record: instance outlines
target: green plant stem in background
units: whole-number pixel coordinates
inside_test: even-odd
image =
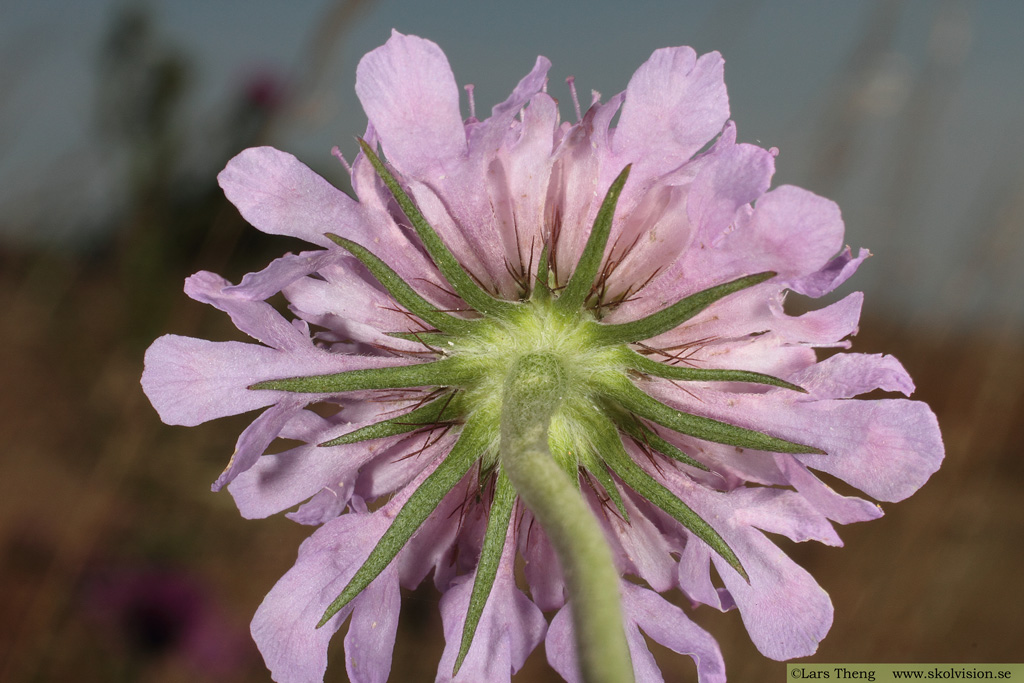
[[[569,595],[581,673],[586,683],[627,683],[635,679],[624,630],[618,586],[619,576],[600,526],[579,490],[552,457],[548,445],[548,432],[551,419],[565,395],[567,382],[566,372],[557,358],[541,353],[524,355],[514,363],[504,384],[501,419],[500,462],[517,492],[547,534],[559,559]]]

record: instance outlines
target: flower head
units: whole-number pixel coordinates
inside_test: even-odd
[[[325,673],[328,641],[347,619],[346,666],[354,681],[386,681],[397,624],[401,586],[414,587],[433,571],[447,640],[438,680],[507,680],[543,638],[550,664],[571,682],[586,674],[586,622],[573,562],[576,522],[591,518],[610,552],[611,580],[631,667],[638,681],[662,680],[641,633],[695,659],[701,682],[724,681],[724,664],[714,639],[658,593],[679,587],[692,603],[738,609],[755,644],[768,657],[784,659],[811,654],[832,623],[831,601],[810,575],[780,552],[763,532],[840,545],[833,525],[877,518],[877,504],[836,493],[814,473],[825,471],[881,501],[898,501],[916,491],[940,465],[944,450],[934,416],[925,404],[904,399],[846,400],[876,389],[911,394],[914,384],[891,356],[840,354],[818,362],[814,347],[848,347],[860,316],[860,293],[797,317],[782,309],[787,290],[817,298],[843,283],[869,254],[843,248],[843,225],[836,204],[793,186],[769,190],[775,154],[735,140],[718,53],[698,57],[690,48],[659,49],[633,76],[626,90],[565,123],[547,87],[548,61],[543,57],[487,119],[462,119],[456,82],[442,51],[430,41],[397,33],[359,63],[356,90],[370,121],[351,171],[356,200],[338,191],[291,156],[270,148],[248,149],[232,160],[219,178],[227,196],[260,231],[301,237],[320,248],[277,260],[235,285],[205,271],[187,279],[186,293],[223,311],[258,344],[162,336],[147,352],[143,386],[165,422],[186,425],[266,407],[240,436],[233,458],[213,489],[227,485],[244,517],[264,517],[284,510],[299,523],[320,525],[257,612],[251,630],[276,681],[319,681]],[[263,454],[278,436],[302,443],[280,454]],[[288,301],[289,320],[266,301],[279,293]],[[515,555],[525,558],[525,586],[516,582]]]

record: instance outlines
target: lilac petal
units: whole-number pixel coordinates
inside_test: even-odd
[[[174,335],[166,335],[154,341],[145,354],[145,367],[142,379],[142,388],[165,424],[192,426],[217,418],[241,413],[271,405],[281,399],[281,392],[251,391],[246,388],[260,380],[289,375],[283,368],[295,364],[290,357],[268,347],[237,342],[215,342]]]
[[[776,299],[769,303],[774,319],[770,329],[788,343],[819,347],[834,346],[848,347],[849,343],[844,340],[858,331],[859,320],[864,296],[859,292],[854,292],[835,303],[820,309],[810,311],[800,316],[789,316],[783,312],[781,303]]]
[[[146,352],[142,382],[143,390],[165,423],[192,426],[217,418],[242,413],[267,406],[296,395],[288,392],[266,390],[254,391],[247,388],[260,381],[288,377],[328,374],[357,369],[406,364],[404,359],[370,357],[328,353],[311,347],[303,353],[277,351],[260,345],[237,342],[215,342],[174,335],[166,335],[157,339]],[[303,394],[308,404],[324,397],[317,394]]]
[[[849,346],[845,339],[857,332],[864,294],[856,292],[833,304],[798,316],[790,316],[784,312],[781,294],[777,292],[778,284],[770,281],[729,296],[713,304],[695,318],[681,326],[645,342],[649,346],[656,348],[687,348],[685,359],[715,367],[728,367],[750,369],[726,355],[734,352],[756,359],[758,353],[778,345],[827,346]]]
[[[455,486],[430,515],[407,543],[405,555],[399,567],[401,584],[408,588],[416,588],[433,569],[435,586],[443,592],[452,578],[458,537],[465,519],[463,514],[469,506],[467,501],[478,492],[478,472],[472,469],[461,482]],[[438,442],[447,442],[446,446],[430,451],[445,454],[449,453],[454,440],[449,441],[446,436]]]
[[[398,436],[366,442],[321,448],[317,444],[327,439],[334,426],[308,411],[290,425],[294,429],[289,436],[307,442],[303,445],[272,455],[264,455],[249,469],[234,480],[229,489],[243,517],[250,519],[267,517],[305,501],[325,487],[349,482],[354,479],[360,467],[372,459],[384,453],[402,438]],[[350,425],[352,430],[377,421],[371,418],[363,422]]]
[[[614,513],[606,515],[606,525],[618,543],[615,550],[619,557],[619,564],[625,568],[625,573],[631,573],[643,579],[655,590],[659,592],[667,591],[674,587],[675,561],[670,555],[671,549],[661,532],[635,503],[631,494],[627,490],[622,497],[624,506],[630,516],[628,524]]]
[[[363,498],[371,500],[404,486],[409,481],[421,470],[425,462],[429,462],[439,453],[448,453],[459,435],[453,431],[440,436],[430,432],[426,434],[407,437],[404,442],[397,443],[387,451],[379,451],[375,458],[360,469],[355,484],[355,493]]]
[[[228,287],[225,291],[243,298],[253,300],[266,300],[278,293],[293,282],[322,269],[344,257],[340,250],[319,250],[286,255],[273,261],[261,271],[246,274],[238,285]]]
[[[690,294],[744,275],[772,270],[779,273],[779,278],[765,283],[760,287],[779,286],[779,282],[798,283],[806,276],[817,273],[830,264],[842,245],[843,223],[836,204],[799,188],[784,185],[761,196],[753,210],[742,206],[736,213],[732,226],[711,243],[701,243],[703,248],[690,248],[657,283],[658,288],[644,291],[645,306],[652,311],[672,303]],[[646,308],[639,306],[629,309],[631,315],[638,315]]]
[[[792,380],[817,398],[835,399],[849,398],[878,389],[891,392],[899,392],[907,396],[911,395],[915,389],[913,381],[900,362],[894,356],[879,354],[860,354],[846,353],[833,356],[817,364],[794,376]]]
[[[185,280],[185,293],[194,300],[209,304],[228,314],[237,328],[251,337],[275,349],[286,351],[298,350],[310,347],[310,339],[289,322],[268,303],[240,297],[227,280],[213,273],[200,271]]]
[[[692,225],[682,219],[688,199],[687,189],[670,183],[660,183],[642,195],[638,204],[631,209],[627,207],[619,214],[621,218],[613,224],[618,228],[610,240],[612,248],[606,257],[606,262],[615,264],[605,284],[604,301],[632,298],[638,289],[667,269],[689,245],[693,237]]]
[[[438,669],[437,681],[475,683],[483,681],[509,681],[512,674],[520,669],[529,655],[543,639],[547,625],[541,610],[516,587],[514,568],[516,533],[513,525],[509,531],[494,583],[479,621],[473,642],[456,677],[451,675],[460,647],[473,584],[473,575],[460,578],[444,593],[440,603],[446,645]]]
[[[520,551],[525,561],[524,572],[532,598],[539,608],[545,611],[557,609],[563,606],[566,600],[566,589],[560,570],[554,572],[551,568],[559,566],[556,554],[540,524],[527,512],[520,521]]]
[[[462,266],[479,280],[484,288],[492,292],[502,292],[501,284],[511,282],[503,263],[503,249],[490,230],[481,229],[481,226],[492,227],[493,217],[490,205],[483,200],[487,197],[482,187],[473,188],[480,183],[477,173],[473,173],[463,165],[458,165],[447,178],[437,183],[437,189],[428,184],[412,180],[407,183],[410,194],[424,217],[437,233]]]
[[[717,53],[709,53],[697,59],[694,51],[688,47],[658,49],[634,74],[627,87],[625,102],[612,146],[622,166],[628,161],[634,161],[636,177],[658,176],[670,171],[689,159],[721,130],[729,115],[728,99],[723,78],[723,58]]]
[[[329,641],[350,613],[364,597],[360,595],[319,629],[315,628],[330,603],[337,597],[387,528],[387,520],[382,514],[364,515],[352,513],[333,520],[318,530],[300,546],[297,562],[272,588],[254,615],[251,632],[274,679],[280,683],[322,683],[327,667],[327,652]],[[384,574],[376,579],[382,582],[396,581],[394,574]]]
[[[364,210],[352,199],[315,173],[293,156],[269,147],[259,147],[245,150],[231,160],[218,176],[218,180],[227,197],[239,210],[243,217],[255,227],[266,233],[294,236],[320,246],[334,246],[324,233],[337,233],[361,242],[374,234],[373,227],[367,219]]]
[[[798,459],[809,467],[833,474],[881,501],[894,502],[905,499],[917,491],[940,466],[944,456],[944,448],[935,415],[926,403],[902,399],[870,401],[835,400],[812,403],[787,425],[785,431],[797,438],[809,438],[819,443],[828,455],[802,455]]]
[[[654,591],[623,581],[620,585],[625,631],[633,665],[635,678],[638,683],[663,683],[664,679],[647,645],[641,630],[654,640],[678,653],[689,655],[696,661],[699,683],[725,683],[725,668],[720,649],[712,636],[689,620],[680,608],[663,599]],[[545,644],[549,664],[569,683],[576,683],[582,680],[578,666],[571,612],[571,605],[566,605],[556,614],[549,628]]]
[[[293,512],[285,513],[287,518],[300,524],[315,526],[319,526],[343,514],[352,496],[353,482],[349,481],[339,486],[326,486],[318,492],[309,500]]]
[[[738,208],[755,200],[767,190],[774,170],[774,159],[769,152],[752,145],[735,145],[735,125],[729,124],[712,150],[658,182],[687,186],[684,205],[665,210],[664,226],[652,226],[653,235],[640,241],[629,257],[649,264],[649,271],[632,277],[642,283],[657,269],[659,275],[644,289],[644,295],[625,302],[608,317],[609,322],[619,322],[644,316],[681,298],[679,288],[691,276],[679,257],[690,244],[709,245],[732,223]],[[611,281],[631,279],[627,261],[616,270]],[[631,241],[626,230],[621,238],[627,243]],[[662,237],[666,232],[671,236],[668,242]],[[619,199],[622,206],[628,199]],[[645,192],[656,191],[656,187]]]
[[[832,291],[848,279],[871,254],[867,249],[860,249],[857,256],[853,257],[850,248],[846,248],[816,273],[789,282],[788,286],[795,292],[816,298]]]
[[[812,539],[825,540],[836,535],[829,522],[797,493],[780,489],[741,488],[729,493],[718,493],[696,484],[673,468],[666,470],[663,482],[705,519],[714,520],[715,528],[738,556],[750,578],[749,584],[720,557],[712,554],[703,543],[685,542],[680,567],[680,583],[692,598],[699,595],[702,600],[725,609],[732,605],[724,595],[716,605],[717,596],[711,593],[705,557],[713,561],[741,615],[750,637],[761,653],[774,659],[781,660],[812,654],[832,623],[832,606],[828,595],[805,570],[780,551],[758,528],[785,535],[796,541]],[[687,553],[689,545],[701,546]],[[695,582],[698,589],[691,593]]]
[[[532,70],[517,85],[505,101],[492,107],[492,115],[475,127],[469,138],[469,155],[487,159],[495,153],[505,140],[514,119],[531,99],[541,91],[547,81],[547,73],[551,67],[551,63],[546,57],[538,56]]]
[[[292,305],[312,315],[332,315],[371,327],[381,332],[398,332],[422,329],[422,325],[415,323],[409,314],[403,313],[392,297],[363,278],[360,265],[353,259],[345,259],[321,269],[316,273],[323,279],[305,278],[298,279],[283,290]]]
[[[749,529],[744,533],[730,535],[725,538],[741,558],[750,578],[749,584],[716,556],[711,557],[739,610],[751,639],[760,652],[766,656],[779,661],[813,654],[832,624],[833,610],[828,594],[817,584],[811,575],[781,552],[774,544],[757,531]]]
[[[842,496],[815,476],[793,456],[784,454],[776,454],[775,459],[780,470],[789,482],[805,500],[829,519],[844,524],[876,519],[884,515],[879,505],[859,498]]]
[[[738,208],[754,201],[768,189],[774,170],[774,157],[762,148],[746,144],[724,144],[720,141],[708,156],[701,160],[700,168],[694,180],[686,211],[691,222],[700,227],[699,236],[706,244],[715,240],[732,222]],[[733,136],[736,130],[730,125],[727,129]]]
[[[420,177],[432,169],[467,155],[467,144],[459,107],[459,92],[447,59],[441,49],[433,42],[393,31],[388,43],[364,55],[357,68],[356,92],[368,117],[373,124],[389,162],[405,176]]]
[[[545,93],[539,93],[530,100],[530,105],[523,110],[522,123],[517,139],[498,150],[496,159],[489,164],[488,170],[494,177],[487,185],[490,202],[494,209],[497,231],[502,241],[506,261],[521,273],[534,271],[544,244],[545,209],[552,165],[553,136],[558,122],[557,103]]]
[[[731,235],[736,241],[731,246],[748,258],[752,271],[774,270],[784,278],[795,278],[816,272],[828,263],[841,250],[844,228],[838,207],[834,202],[793,186],[781,186],[763,195],[757,202],[749,224]]]
[[[571,604],[567,604],[555,615],[549,628],[545,644],[547,659],[551,667],[570,683],[583,683],[583,679],[579,668],[574,626],[572,622]],[[664,683],[664,679],[635,622],[625,613],[627,605],[623,604],[625,634],[630,653],[636,683]],[[624,591],[624,584],[619,585]]]
[[[219,491],[243,472],[251,468],[277,436],[285,425],[301,411],[305,404],[305,398],[284,399],[265,411],[244,430],[237,441],[234,452],[226,468],[210,488],[215,492]]]
[[[558,282],[563,283],[567,281],[578,260],[604,196],[621,167],[605,179],[600,177],[596,183],[594,178],[602,174],[600,150],[607,150],[610,123],[621,104],[624,95],[620,94],[604,104],[596,104],[589,109],[579,123],[569,129],[554,154],[548,208],[545,225],[559,225],[560,229],[552,249],[557,258],[555,263]]]
[[[571,606],[567,604],[558,611],[550,623],[545,640],[546,657],[549,664],[567,683],[582,683],[582,677],[579,669],[575,644],[575,635],[572,621]]]
[[[508,181],[495,157],[501,147],[509,141],[511,131],[519,125],[514,117],[544,85],[550,62],[539,56],[531,73],[523,78],[506,101],[494,107],[491,117],[473,126],[470,135],[469,157],[445,165],[443,173],[433,174],[428,185],[408,182],[424,215],[457,257],[489,290],[509,299],[518,298],[520,291],[506,264],[514,266],[520,261],[518,241],[525,241],[526,248],[530,247],[530,225],[537,231],[541,224],[502,224],[500,210],[503,194],[507,193]],[[541,159],[541,176],[545,165],[551,162]],[[537,197],[541,199],[547,194],[543,192]]]
[[[293,312],[306,322],[330,330],[332,338],[371,345],[378,349],[414,352],[422,352],[425,346],[419,342],[405,340],[391,336],[389,332],[422,332],[427,329],[417,318],[406,312],[387,294],[370,285],[355,272],[350,261],[329,266],[318,272],[319,278],[303,277],[286,286],[283,291]],[[321,332],[321,339],[329,338]]]
[[[696,663],[699,683],[722,683],[726,680],[724,662],[719,646],[712,636],[692,622],[680,608],[667,601],[655,592],[624,581],[621,585],[623,597],[623,607],[626,619],[633,622],[654,641],[678,653],[691,656]],[[641,640],[638,645],[646,649]],[[638,681],[645,680],[638,676]]]
[[[379,617],[378,630],[362,628],[345,642],[367,658],[365,667],[356,662],[360,678],[353,677],[354,681],[386,681],[388,671],[383,669],[384,661],[389,661],[397,624],[397,610],[385,612],[395,602],[398,574],[394,569],[384,571],[361,593],[318,630],[316,625],[328,607],[341,592],[370,554],[398,512],[416,488],[436,467],[436,461],[419,472],[417,478],[373,514],[362,513],[363,507],[328,522],[302,543],[296,563],[277,583],[268,594],[254,616],[251,632],[275,681],[282,683],[322,683],[327,664],[327,648],[331,637],[354,610],[365,610],[358,618],[360,624],[373,623],[374,616]]]
[[[905,399],[867,400],[803,400],[793,392],[775,390],[762,394],[737,394],[705,390],[699,401],[669,384],[660,381],[646,383],[648,392],[680,410],[768,433],[784,439],[821,448],[827,455],[801,454],[796,457],[809,467],[835,475],[878,500],[894,502],[906,498],[920,488],[938,468],[944,456],[942,441],[935,416],[926,404]]]
[[[351,683],[386,683],[389,677],[401,606],[401,596],[397,569],[392,564],[364,589],[355,602],[349,627],[344,640],[346,668]]]

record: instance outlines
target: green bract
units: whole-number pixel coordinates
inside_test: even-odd
[[[361,141],[362,149],[410,221],[440,272],[471,310],[462,317],[438,310],[364,246],[335,235],[328,236],[360,261],[404,308],[435,330],[428,333],[395,335],[420,341],[437,356],[430,362],[309,377],[292,377],[261,382],[250,389],[329,394],[355,390],[436,387],[432,399],[404,415],[355,430],[323,444],[331,446],[384,437],[442,424],[462,426],[459,438],[449,454],[411,496],[367,560],[322,617],[321,625],[348,603],[386,567],[450,490],[479,462],[481,487],[492,502],[456,669],[468,651],[493,583],[517,496],[528,501],[529,474],[510,469],[510,436],[553,458],[577,499],[581,476],[606,493],[618,514],[629,522],[619,487],[624,485],[684,525],[746,578],[739,559],[713,527],[633,461],[623,443],[623,437],[694,468],[708,469],[659,435],[653,424],[704,440],[755,450],[791,453],[823,453],[818,449],[717,420],[681,412],[655,400],[634,383],[647,375],[679,382],[745,382],[802,392],[801,388],[772,376],[740,370],[699,369],[660,364],[629,346],[672,329],[720,299],[774,277],[774,272],[755,273],[698,292],[638,321],[611,325],[599,322],[593,311],[602,285],[600,271],[618,199],[630,173],[628,165],[610,186],[575,270],[560,290],[549,279],[548,251],[544,249],[533,285],[518,302],[498,299],[482,289],[461,266],[370,146]],[[537,446],[534,421],[547,437]],[[546,520],[534,510],[543,527]]]

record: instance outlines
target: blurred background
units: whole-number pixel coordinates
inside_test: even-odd
[[[347,174],[329,152],[336,143],[351,160],[366,121],[352,90],[358,57],[386,40],[392,27],[432,39],[444,47],[460,84],[473,83],[478,113],[501,101],[541,53],[554,61],[549,88],[571,118],[564,77],[574,76],[583,101],[591,88],[607,97],[625,88],[631,73],[658,47],[683,44],[724,53],[731,105],[741,141],[781,148],[775,184],[798,184],[840,202],[850,245],[875,252],[839,295],[860,289],[868,293],[855,351],[893,353],[902,360],[939,417],[947,447],[947,462],[918,495],[886,507],[883,520],[841,529],[845,549],[779,543],[818,578],[836,603],[836,624],[811,662],[1021,662],[1024,460],[1024,160],[1023,3],[973,0],[819,2],[754,0],[555,3],[385,0],[242,1],[0,0],[0,437],[0,680],[14,682],[87,681],[269,681],[248,633],[248,620],[310,531],[282,518],[251,522],[240,519],[228,494],[209,492],[249,417],[231,418],[191,429],[162,426],[138,387],[144,349],[156,336],[170,332],[214,339],[239,338],[224,316],[183,296],[180,283],[194,270],[211,269],[232,280],[301,245],[249,229],[221,195],[214,177],[232,155],[257,143],[288,150],[343,189]],[[443,645],[435,591],[424,587],[405,599],[391,681],[432,680]],[[750,644],[738,615],[700,608],[691,615],[720,639],[731,681],[782,681],[786,665],[764,659]],[[668,681],[695,679],[691,660],[655,649]],[[539,647],[516,680],[554,681]],[[327,680],[346,681],[339,636]]]

